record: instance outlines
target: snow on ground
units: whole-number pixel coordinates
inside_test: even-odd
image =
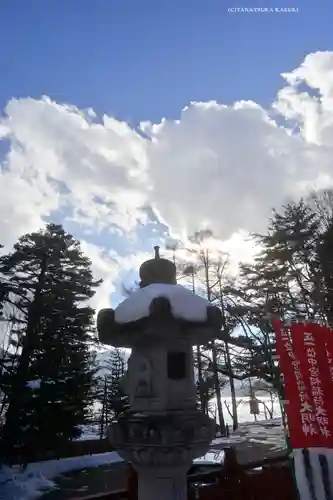
[[[210,465],[223,464],[224,460],[225,454],[224,450],[215,450],[217,451],[210,450],[207,454],[194,460],[194,463],[198,465]]]
[[[31,380],[27,382],[27,386],[31,389],[39,389],[41,384],[41,380],[39,379],[35,379],[37,380]]]
[[[282,426],[282,418],[276,418],[269,420],[264,420],[242,424],[235,434],[234,437],[238,436],[242,440],[246,439],[250,443],[264,443],[271,446],[272,450],[276,449],[277,450],[286,448],[286,438],[284,430]]]
[[[149,308],[152,300],[158,297],[165,297],[169,299],[174,317],[190,321],[205,321],[207,318],[207,307],[211,305],[207,300],[199,296],[195,295],[188,289],[181,285],[152,284],[135,292],[115,309],[115,320],[119,323],[127,323],[149,316]]]
[[[231,433],[229,437],[220,437],[213,440],[210,448],[209,459],[206,455],[204,461],[211,460],[212,456],[221,452],[221,447],[235,446],[237,449],[237,445],[242,443],[250,445],[253,443],[267,445],[271,451],[282,450],[286,448],[286,440],[281,417],[269,420],[263,420],[255,422],[248,422],[242,423],[237,431],[233,433]],[[214,461],[220,461],[220,457],[219,457]]]
[[[101,454],[67,458],[66,459],[54,460],[29,464],[25,471],[21,471],[18,467],[9,468],[3,466],[0,470],[0,500],[28,500],[35,499],[42,495],[44,490],[52,489],[56,484],[51,480],[62,474],[77,470],[102,466],[122,461],[122,459],[115,451]]]
[[[52,480],[61,474],[68,473],[72,471],[108,465],[122,461],[121,457],[115,451],[102,454],[68,458],[59,460],[54,460],[30,464],[24,472],[21,472],[19,468],[13,468],[3,467],[0,471],[0,500],[30,500],[35,499],[42,495],[44,490],[55,488],[55,484]],[[281,449],[285,448],[285,443],[283,430],[281,424],[281,419],[274,419],[266,421],[261,421],[241,424],[239,430],[227,438],[218,438],[213,441],[210,452],[194,461],[198,464],[207,463],[222,463],[224,458],[224,452],[221,447],[231,445],[237,445],[237,443],[264,443],[268,445],[272,445],[272,448]]]
[[[227,445],[225,446],[236,444],[242,442],[244,439],[239,436],[236,434],[232,434],[228,437],[220,437],[213,440],[211,447],[211,449],[215,449],[218,444],[220,448],[221,446],[222,445]]]
[[[54,483],[46,478],[41,472],[28,472],[28,470],[24,472],[19,472],[13,468],[5,467],[0,468],[0,500],[26,500],[35,499],[42,495],[42,491],[54,488]]]
[[[76,440],[79,441],[94,440],[99,439],[100,430],[98,425],[92,424],[88,425],[82,426],[82,435]]]

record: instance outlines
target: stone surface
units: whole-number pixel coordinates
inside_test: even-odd
[[[109,440],[123,458],[131,463],[138,472],[139,488],[139,500],[152,500],[158,497],[164,500],[186,500],[186,473],[191,466],[193,459],[203,456],[208,450],[211,441],[215,435],[215,422],[196,410],[196,390],[192,346],[201,343],[206,343],[218,337],[222,322],[221,312],[204,299],[193,294],[188,290],[176,284],[176,270],[174,264],[159,257],[158,247],[155,247],[155,258],[140,267],[141,289],[134,293],[115,310],[103,310],[98,314],[97,325],[100,340],[111,345],[132,348],[132,353],[128,362],[128,368],[124,381],[124,388],[129,398],[130,411],[110,427],[108,433]]]
[[[167,472],[157,471],[153,468],[141,472],[138,477],[138,498],[148,500],[187,500],[187,486],[186,471],[175,472],[171,474]]]
[[[128,362],[128,369],[124,379],[124,389],[129,398],[130,405],[133,412],[142,412],[148,414],[164,413],[180,409],[195,410],[196,406],[196,392],[193,367],[192,350],[188,343],[182,339],[174,339],[172,344],[169,348],[162,344],[152,342],[147,345],[137,347],[133,350]],[[177,357],[180,353],[184,357],[184,367],[178,367],[183,369],[182,378],[171,378],[170,368],[177,368],[173,356]]]
[[[192,346],[199,344],[206,344],[213,339],[219,336],[221,330],[222,318],[220,310],[199,297],[199,302],[192,301],[193,296],[187,289],[182,289],[181,297],[185,291],[186,298],[191,300],[186,306],[192,305],[193,315],[188,307],[186,314],[177,316],[173,309],[172,304],[177,308],[181,308],[180,296],[176,294],[170,296],[174,298],[170,301],[168,297],[161,296],[153,294],[142,304],[142,308],[135,311],[133,317],[131,304],[135,304],[135,296],[131,297],[131,303],[127,303],[130,307],[121,313],[121,322],[117,321],[117,311],[121,306],[115,310],[111,309],[101,309],[97,316],[97,328],[100,342],[110,345],[131,348],[140,344],[148,344],[154,342],[172,343],[174,338],[184,338]],[[125,317],[138,319],[131,321],[125,322]]]
[[[119,454],[126,460],[130,461],[137,470],[152,468],[174,470],[179,468],[186,471],[191,466],[193,459],[203,456],[208,450],[211,441],[215,434],[215,421],[198,412],[191,413],[168,414],[163,416],[148,417],[144,415],[133,415],[111,426],[108,432],[108,439],[118,450]]]
[[[195,458],[203,456],[209,450],[209,445],[215,434],[215,422],[199,412],[174,413],[169,412],[164,416],[148,417],[144,415],[133,415],[113,425],[109,429],[108,437],[110,441],[118,450],[121,457],[130,462],[138,473],[138,500],[154,500],[158,497],[164,500],[187,500],[187,487],[186,474]]]
[[[165,284],[176,285],[177,282],[176,277],[176,266],[169,260],[160,258],[159,253],[159,246],[154,247],[155,253],[155,258],[147,261],[142,264],[139,271],[140,279],[140,288],[144,288],[152,284],[158,284],[156,283]]]

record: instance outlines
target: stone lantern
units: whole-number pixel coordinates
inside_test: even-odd
[[[106,309],[99,311],[97,325],[100,342],[114,346],[132,349],[124,382],[124,387],[129,399],[130,411],[109,427],[108,436],[110,441],[124,459],[130,461],[138,474],[138,490],[139,500],[156,500],[187,499],[187,486],[186,475],[194,458],[202,456],[208,451],[210,443],[215,435],[215,422],[196,409],[196,389],[192,348],[196,344],[206,344],[218,336],[221,328],[222,320],[220,310],[182,286],[177,284],[175,265],[170,261],[159,257],[159,248],[155,246],[155,258],[143,263],[140,269],[140,288],[114,310]]]

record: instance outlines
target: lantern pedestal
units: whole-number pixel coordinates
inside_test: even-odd
[[[166,470],[156,471],[156,469],[149,470],[146,470],[138,473],[138,498],[148,500],[187,500],[187,488],[186,471],[175,471]]]
[[[131,463],[138,474],[138,484],[139,500],[159,499],[160,500],[187,499],[187,487],[186,474],[192,463],[193,459],[202,456],[208,451],[210,443],[215,434],[215,422],[205,415],[196,411],[190,412],[176,412],[157,415],[129,415],[111,426],[108,431],[108,439],[119,451],[120,456]]]

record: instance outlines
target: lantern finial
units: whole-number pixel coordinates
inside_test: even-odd
[[[160,248],[159,246],[154,246],[155,255],[154,258],[147,261],[142,264],[139,272],[141,280],[140,283],[140,288],[143,288],[151,284],[177,284],[176,277],[176,268],[174,264],[170,261],[161,257],[159,252]]]
[[[154,246],[155,255],[155,259],[160,259],[160,255],[159,253],[160,247],[158,246]]]

